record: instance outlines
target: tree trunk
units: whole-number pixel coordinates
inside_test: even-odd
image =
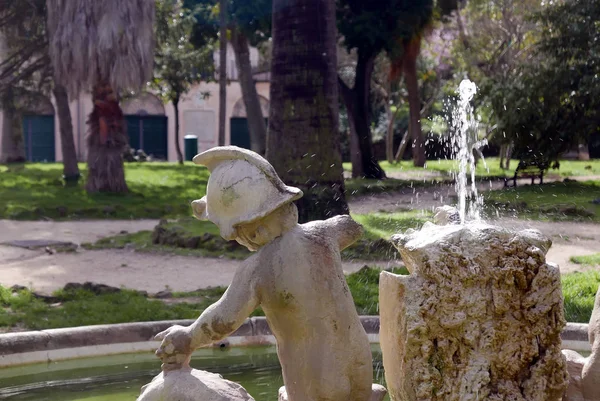
[[[581,142],[578,145],[578,160],[582,161],[586,161],[590,160],[589,148],[588,144],[583,141],[579,141]]]
[[[22,116],[15,104],[15,99],[13,89],[8,89],[2,101],[3,120],[1,136],[0,151],[0,163],[21,163],[26,161],[22,123]]]
[[[300,222],[327,218],[340,214],[348,214],[349,210],[345,197],[338,120],[339,111],[337,74],[335,2],[331,0],[273,0],[273,52],[270,93],[271,105],[267,144],[267,157],[286,183],[301,188],[305,196],[297,201]]]
[[[410,130],[407,130],[403,136],[400,144],[395,156],[395,161],[397,162],[401,161],[403,157],[409,142],[410,142],[409,138],[410,132]]]
[[[172,101],[174,106],[175,120],[175,147],[179,164],[182,165],[184,164],[184,161],[181,149],[179,135],[180,128],[179,111],[179,106],[180,96],[179,94],[174,97]]]
[[[69,105],[68,95],[65,87],[55,82],[53,92],[56,103],[57,114],[60,124],[60,131],[63,166],[63,178],[67,185],[76,185],[80,177],[80,172],[78,166],[77,155],[74,142],[72,120]]]
[[[375,179],[382,179],[386,177],[385,173],[376,160],[373,155],[372,138],[370,127],[370,95],[371,77],[374,67],[375,55],[369,54],[365,55],[359,51],[355,77],[355,83],[352,89],[348,88],[346,84],[339,78],[340,89],[342,93],[342,97],[348,111],[348,118],[352,121],[356,134],[361,154],[362,166],[361,177]]]
[[[109,83],[99,82],[94,86],[92,95],[93,109],[88,119],[89,133],[87,141],[88,149],[88,174],[86,189],[89,193],[101,192],[124,193],[129,191],[125,180],[122,154],[127,144],[126,126],[124,116],[118,102],[117,97]]]
[[[394,125],[396,114],[392,112],[391,107],[387,101],[385,104],[386,112],[388,116],[389,122],[388,120],[388,125],[386,137],[386,159],[391,165],[394,161],[394,145],[393,141],[394,137]]]
[[[510,169],[510,163],[512,155],[513,145],[512,143],[509,143],[506,148],[505,159],[505,164],[504,169],[506,169],[506,170]]]
[[[238,71],[238,77],[242,91],[243,99],[245,105],[249,130],[250,134],[251,149],[264,156],[266,147],[266,135],[267,129],[261,108],[260,100],[252,74],[252,69],[250,59],[249,45],[246,38],[239,30],[234,29],[231,42],[235,53],[236,63]]]
[[[364,176],[364,171],[363,166],[362,155],[358,141],[358,136],[352,119],[349,117],[349,136],[350,152],[352,168],[352,178],[359,178]]]
[[[499,155],[500,160],[499,161],[499,165],[501,169],[504,169],[504,161],[506,150],[507,145],[505,144],[504,144],[500,146]]]
[[[218,133],[218,143],[220,147],[225,145],[226,108],[227,84],[227,10],[228,0],[220,0],[219,4],[220,4],[219,18],[220,22],[220,35],[219,76],[219,110]]]
[[[417,74],[416,63],[418,52],[411,51],[406,54],[403,61],[404,65],[404,76],[408,94],[409,110],[410,117],[409,120],[409,126],[410,136],[412,140],[412,146],[413,164],[417,167],[424,167],[426,160],[424,142],[422,136],[420,116],[420,111],[421,107],[420,100]]]

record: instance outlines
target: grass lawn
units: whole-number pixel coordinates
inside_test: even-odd
[[[596,253],[596,254],[581,256],[571,256],[570,261],[576,264],[578,264],[586,266],[599,266],[600,268],[600,253]]]
[[[205,289],[187,293],[174,293],[172,298],[184,298],[181,303],[167,303],[161,300],[149,298],[139,292],[124,290],[114,293],[97,295],[86,290],[58,291],[54,294],[57,302],[50,304],[34,297],[31,292],[24,290],[14,294],[8,289],[0,286],[0,332],[13,328],[33,330],[88,325],[176,319],[194,319],[200,315],[203,310],[220,298],[224,291],[224,287]],[[566,320],[572,322],[588,323],[593,307],[595,294],[600,282],[600,272],[564,274],[562,280]],[[358,313],[362,315],[377,315],[379,311],[378,296],[379,269],[363,269],[358,272],[348,275],[346,279],[354,299]],[[405,268],[392,270],[397,274],[407,274]],[[263,315],[262,310],[258,309],[252,315]]]
[[[61,220],[84,218],[91,219],[106,219],[171,218],[190,216],[190,202],[205,195],[209,173],[206,168],[188,162],[181,166],[174,163],[155,162],[151,163],[125,163],[125,173],[130,192],[124,195],[104,194],[90,195],[86,193],[83,181],[76,187],[65,187],[61,179],[62,173],[62,163],[43,163],[0,166],[0,218],[23,220],[38,220],[46,218]],[[346,181],[347,196],[395,191],[417,185],[432,185],[428,183],[406,181],[391,179],[383,181],[350,179]],[[87,173],[85,164],[80,163],[81,172],[84,177]]]
[[[592,313],[596,294],[600,283],[600,272],[596,271],[588,271],[582,273],[578,272],[563,275],[561,281],[564,300],[565,316],[568,322],[588,323]]]
[[[59,163],[45,164],[38,163],[12,166],[0,166],[0,218],[35,220],[46,217],[56,219],[85,218],[106,218],[119,219],[142,218],[159,218],[165,216],[178,216],[190,214],[189,202],[204,195],[209,173],[206,168],[187,163],[183,166],[172,163],[127,163],[125,171],[130,193],[123,195],[104,194],[88,195],[84,189],[83,183],[76,187],[64,187],[61,178],[63,165]],[[87,173],[85,164],[79,164],[84,177]]]
[[[547,174],[553,176],[558,175],[564,177],[581,176],[600,175],[600,159],[587,161],[569,160],[560,161],[560,169],[550,169]],[[499,158],[494,157],[485,159],[485,163],[479,162],[476,169],[476,176],[481,178],[494,177],[512,177],[519,162],[518,160],[511,160],[510,169],[506,170],[500,168],[499,163]],[[459,164],[454,160],[441,159],[439,160],[428,160],[426,166],[427,170],[440,173],[440,175],[449,175],[457,170]],[[390,164],[386,161],[380,161],[380,166],[387,172],[419,172],[423,169],[413,166],[412,160],[404,160],[399,163]],[[351,163],[344,163],[344,169],[351,172]]]
[[[518,187],[486,192],[484,196],[488,215],[494,216],[497,212],[501,214],[516,214],[521,218],[561,221],[565,220],[578,221],[600,222],[600,204],[591,203],[596,199],[600,199],[600,180],[579,182],[575,181],[550,183],[542,185],[527,185]]]

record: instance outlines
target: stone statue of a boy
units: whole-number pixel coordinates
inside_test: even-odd
[[[205,197],[192,203],[195,216],[200,219],[208,219],[217,225],[223,238],[236,241],[255,252],[236,272],[231,284],[220,300],[206,309],[190,327],[174,326],[156,336],[162,343],[157,353],[163,360],[166,369],[179,367],[195,349],[222,339],[237,329],[260,304],[277,341],[277,349],[289,401],[366,401],[371,397],[372,381],[372,359],[369,341],[359,319],[342,270],[340,251],[356,241],[362,234],[362,227],[347,216],[339,216],[323,221],[298,224],[298,210],[292,202],[303,195],[299,189],[285,185],[268,162],[256,153],[231,146],[214,148],[196,156],[193,162],[207,166],[211,172]]]

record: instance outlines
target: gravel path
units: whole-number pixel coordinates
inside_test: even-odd
[[[155,292],[168,288],[180,291],[189,291],[208,286],[228,285],[236,269],[242,263],[236,260],[192,257],[134,252],[129,250],[99,250],[49,254],[42,249],[32,250],[0,245],[0,285],[9,286],[16,284],[30,286],[36,290],[49,293],[69,282],[83,282],[88,281]],[[148,220],[109,221],[105,220],[57,222],[47,221],[16,221],[0,220],[0,243],[13,240],[56,240],[76,243],[93,242],[103,237],[114,235],[124,231],[131,232],[153,229],[158,221]],[[585,255],[600,252],[600,224],[543,222],[504,218],[493,222],[505,227],[538,229],[553,240],[553,244],[547,256],[548,260],[559,265],[563,273],[587,269],[569,262],[570,256]],[[445,203],[454,192],[453,186],[445,184],[436,188],[428,188],[414,191],[410,189],[399,193],[360,197],[350,201],[350,209],[355,213],[367,213],[381,210],[392,211],[400,208],[419,209],[432,209]],[[389,267],[396,264],[390,261],[374,262],[344,262],[344,270],[349,273],[358,270],[367,263],[372,266]],[[489,188],[490,183],[482,183],[480,190]],[[503,184],[493,182],[493,186]]]

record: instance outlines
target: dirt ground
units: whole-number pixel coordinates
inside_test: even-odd
[[[35,290],[49,293],[64,286],[67,282],[83,282],[88,281],[154,292],[168,288],[179,291],[189,291],[210,286],[228,285],[235,271],[243,262],[229,259],[204,258],[134,252],[130,250],[99,250],[49,254],[43,249],[31,250],[9,246],[0,245],[0,285],[11,286],[16,284],[29,286]],[[33,222],[0,220],[0,242],[37,239],[67,241],[77,244],[93,241],[125,231],[130,232],[153,229],[158,220],[105,221],[77,221],[63,222],[37,221]],[[548,261],[558,264],[563,273],[586,269],[569,261],[570,256],[585,255],[600,252],[600,224],[529,221],[509,218],[502,218],[492,222],[505,227],[538,229],[554,241],[547,257]],[[366,213],[381,210],[392,211],[400,208],[429,209],[445,204],[454,191],[452,186],[445,185],[437,188],[361,197],[350,202],[350,210],[355,213]],[[368,262],[344,262],[344,270],[349,273],[359,269]],[[384,268],[396,265],[395,261],[380,261],[367,264]]]

